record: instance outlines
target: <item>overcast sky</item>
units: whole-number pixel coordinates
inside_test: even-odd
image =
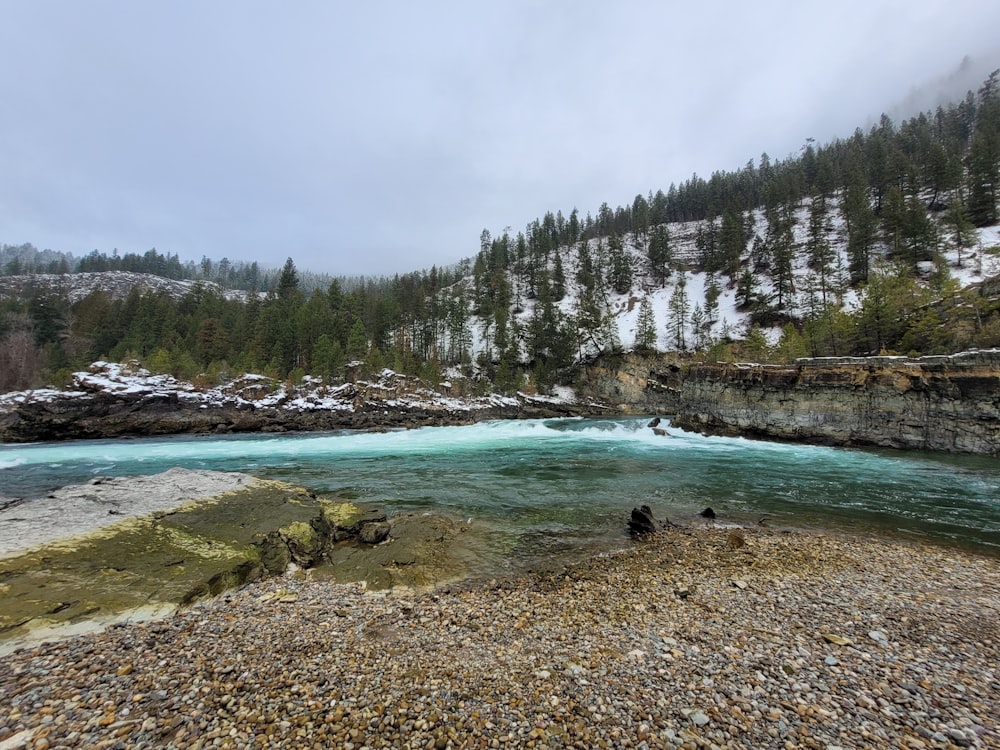
[[[477,252],[480,230],[520,229],[549,210],[593,212],[606,200],[613,207],[697,174],[737,168],[766,151],[778,159],[798,150],[808,136],[821,142],[853,132],[921,87],[934,86],[969,54],[978,72],[1000,68],[1000,3],[983,0],[877,0],[814,2],[521,1],[277,2],[0,0],[0,241],[83,254],[93,249],[144,252],[152,247],[196,261],[203,255],[279,265],[290,255],[299,268],[341,274],[384,274],[452,263]]]

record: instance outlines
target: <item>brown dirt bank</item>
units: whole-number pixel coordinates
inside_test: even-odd
[[[420,595],[400,590],[374,596],[355,585],[336,585],[299,576],[262,581],[157,623],[124,627],[7,655],[0,664],[0,743],[5,747],[582,747],[1000,747],[1000,561],[937,548],[837,536],[748,529],[741,533],[710,528],[666,531],[626,552],[551,573]]]

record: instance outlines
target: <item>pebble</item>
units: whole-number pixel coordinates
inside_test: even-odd
[[[371,593],[360,585],[338,585],[297,575],[261,581],[167,618],[12,651],[0,661],[0,747],[241,748],[245,747],[442,748],[676,748],[1000,747],[1000,560],[940,548],[848,537],[746,528],[743,546],[732,547],[721,529],[666,530],[624,552],[596,558],[587,564],[488,584],[469,580],[439,590]]]

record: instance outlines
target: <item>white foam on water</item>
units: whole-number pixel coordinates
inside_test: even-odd
[[[443,507],[460,515],[492,508],[526,508],[541,505],[598,509],[638,504],[640,500],[686,508],[722,504],[751,513],[811,514],[815,518],[876,513],[882,519],[908,517],[995,532],[1000,523],[1000,471],[988,462],[922,454],[881,452],[701,435],[660,422],[667,435],[656,435],[647,417],[611,419],[554,419],[489,421],[467,426],[433,427],[376,433],[356,432],[159,438],[18,445],[0,447],[0,489],[2,494],[41,495],[56,485],[79,482],[95,475],[150,474],[175,466],[249,472],[310,484],[321,491],[351,491],[355,496],[413,507]]]

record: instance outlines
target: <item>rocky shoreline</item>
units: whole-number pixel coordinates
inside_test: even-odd
[[[267,433],[345,430],[379,430],[433,426],[466,425],[493,419],[573,417],[609,413],[609,406],[600,400],[518,393],[514,396],[450,396],[450,382],[433,387],[421,380],[386,369],[371,381],[359,379],[334,386],[324,384],[320,379],[307,378],[295,385],[249,374],[217,387],[201,387],[163,375],[152,375],[137,364],[96,362],[85,372],[75,373],[73,387],[64,390],[42,389],[0,395],[0,441],[9,443],[185,434]]]
[[[452,383],[431,384],[386,369],[370,381],[356,379],[333,387],[310,377],[295,385],[248,374],[219,387],[205,388],[142,370],[137,363],[94,363],[88,372],[75,373],[71,390],[38,390],[0,395],[0,443],[151,435],[389,429],[470,424],[484,420],[573,417],[615,414],[670,414],[674,425],[695,432],[846,446],[860,445],[1000,456],[1000,349],[915,358],[893,356],[800,359],[789,365],[690,362],[674,355],[613,354],[581,367],[574,388],[555,395],[451,395]]]
[[[937,548],[827,535],[753,529],[666,529],[625,552],[554,572],[459,586],[423,594],[401,589],[374,595],[358,585],[336,585],[300,574],[261,581],[158,622],[127,626],[10,653],[0,663],[0,748],[395,747],[399,748],[562,747],[946,748],[1000,746],[1000,560]]]

